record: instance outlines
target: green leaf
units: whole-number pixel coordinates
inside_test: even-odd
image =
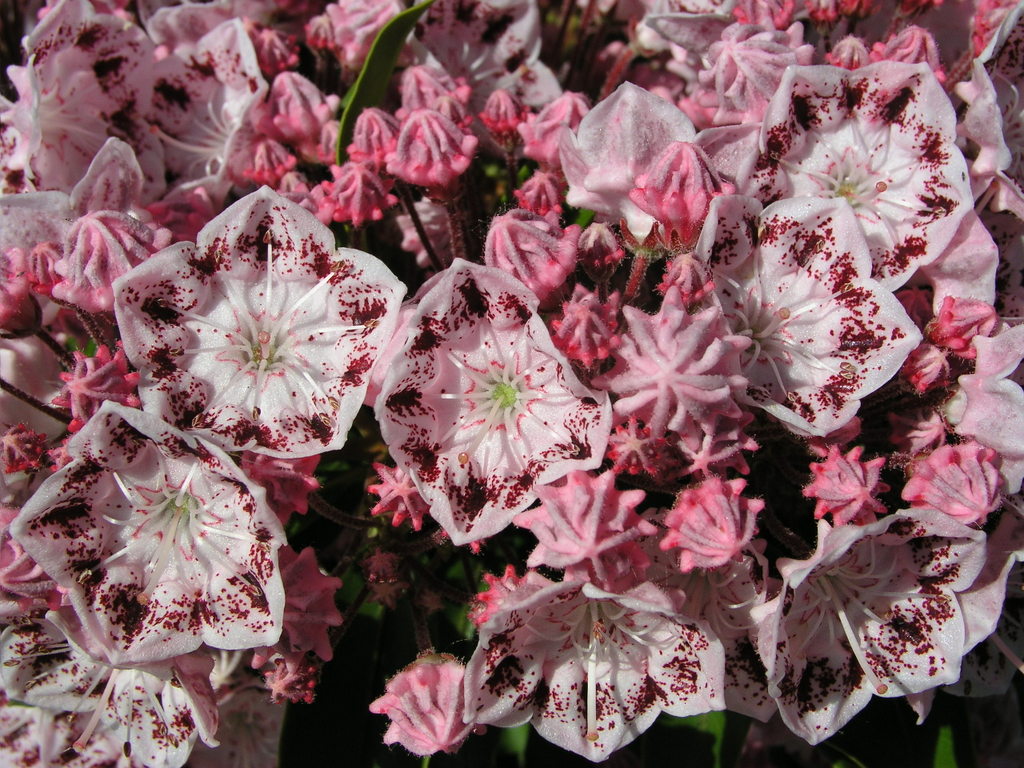
[[[934,768],[957,768],[957,761],[954,748],[955,742],[952,725],[944,725],[939,730],[935,751],[933,765]]]
[[[356,119],[364,108],[379,104],[385,96],[390,78],[406,40],[422,14],[433,4],[434,0],[426,0],[396,15],[386,24],[377,35],[357,80],[342,100],[344,108],[340,121],[336,157],[339,165],[345,161],[347,155],[346,148],[350,143]]]

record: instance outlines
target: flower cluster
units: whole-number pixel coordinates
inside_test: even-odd
[[[781,726],[812,746],[836,735],[876,698],[904,699],[923,720],[940,690],[963,696],[1005,694],[1024,654],[1019,592],[1024,526],[1024,3],[962,2],[963,24],[940,23],[932,2],[802,0],[668,1],[437,0],[410,8],[398,0],[219,0],[210,4],[158,0],[0,0],[0,65],[0,485],[0,764],[159,767],[274,764],[284,702],[314,702],[325,663],[375,669],[389,656],[347,634],[365,621],[419,646],[374,678],[383,695],[365,703],[386,743],[425,757],[527,723],[539,737],[597,763],[642,737],[659,719],[726,711]]]

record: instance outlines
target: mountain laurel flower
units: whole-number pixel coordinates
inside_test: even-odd
[[[371,369],[393,329],[404,286],[374,256],[352,249],[334,247],[334,235],[308,212],[264,187],[240,200],[204,227],[195,243],[177,244],[146,261],[115,285],[117,316],[128,358],[140,370],[140,397],[144,407],[184,429],[196,429],[231,450],[248,450],[282,458],[297,458],[340,448],[365,395]]]
[[[397,464],[411,475],[434,516],[456,544],[465,544],[496,533],[537,498],[535,487],[550,483],[576,469],[594,469],[601,463],[610,430],[610,406],[606,394],[589,390],[579,382],[566,359],[557,351],[537,310],[537,297],[507,272],[458,260],[428,283],[409,322],[405,346],[392,363],[375,407],[382,434]]]
[[[279,638],[284,596],[275,553],[284,539],[280,524],[266,503],[262,490],[250,483],[226,453],[143,412],[107,402],[67,444],[70,462],[43,482],[11,525],[11,532],[25,551],[66,591],[70,604],[87,625],[103,635],[125,660],[142,663],[191,652],[202,644],[230,650],[273,644]]]
[[[868,242],[872,263],[871,276],[891,290],[903,285],[919,267],[938,258],[971,208],[973,199],[964,156],[956,146],[956,116],[948,97],[927,65],[886,62],[851,71],[829,67],[793,67],[788,69],[770,104],[760,134],[760,151],[748,172],[740,172],[736,187],[765,201],[791,197],[820,197],[848,204]]]
[[[868,244],[860,232],[853,209],[841,202],[811,198],[781,200],[762,210],[750,197],[722,196],[712,201],[712,212],[697,247],[698,256],[713,265],[716,295],[733,333],[751,340],[743,359],[743,374],[751,381],[745,398],[801,434],[824,436],[844,425],[856,414],[861,399],[890,380],[920,340],[920,333],[892,292],[873,278]]]
[[[972,639],[967,629],[974,607],[959,597],[972,587],[985,562],[985,535],[935,510],[919,509],[890,515],[868,525],[831,527],[825,520],[819,520],[816,552],[807,560],[778,559],[778,569],[784,581],[778,596],[751,611],[757,628],[756,645],[767,672],[768,689],[789,729],[814,745],[838,731],[876,695],[891,698],[920,693],[957,681],[963,656],[980,638]]]
[[[467,665],[465,682],[467,714],[477,722],[506,728],[530,722],[543,738],[598,763],[648,729],[662,711],[679,718],[723,708],[724,654],[721,643],[702,620],[683,618],[678,609],[683,594],[644,582],[621,594],[610,593],[584,581],[552,582],[533,571],[526,578],[510,584],[479,629],[478,647]]]
[[[764,500],[748,498],[740,495],[747,484],[742,478],[726,481],[711,475],[699,485],[682,491],[665,517],[665,524],[668,530],[659,545],[664,551],[680,547],[679,570],[684,574],[697,568],[710,569],[722,566],[739,557],[755,533],[757,515],[765,508]]]

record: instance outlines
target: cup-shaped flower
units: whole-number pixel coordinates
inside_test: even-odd
[[[704,230],[696,252],[711,263],[715,274],[715,292],[732,332],[752,339],[741,366],[750,383],[747,398],[798,432],[822,437],[847,423],[857,411],[861,399],[892,379],[922,336],[896,297],[873,278],[868,247],[850,207],[827,199],[785,199],[764,209],[748,198],[724,196],[713,200],[711,218],[715,223]]]
[[[760,151],[748,176],[741,174],[736,186],[766,202],[784,197],[813,196],[849,203],[870,247],[874,277],[891,289],[905,283],[918,267],[938,258],[973,205],[965,158],[956,145],[956,118],[949,99],[927,65],[886,62],[860,68],[854,72],[828,67],[790,67],[768,108],[760,138]]]
[[[677,716],[687,716],[723,708],[724,661],[722,645],[703,622],[678,616],[679,591],[663,590],[647,581],[622,594],[611,594],[584,582],[551,582],[533,571],[506,593],[481,627],[479,644],[466,669],[467,716],[479,723],[508,727],[531,722],[542,737],[597,763],[647,730],[662,711]]]
[[[397,464],[412,476],[431,512],[457,545],[495,534],[536,499],[535,486],[551,482],[576,469],[594,469],[601,463],[610,429],[610,407],[606,395],[589,390],[578,381],[565,357],[557,351],[537,311],[537,298],[522,283],[501,270],[457,260],[430,282],[408,324],[408,336],[383,383],[375,408],[383,436]]]
[[[47,708],[82,713],[73,745],[77,753],[86,753],[95,732],[122,739],[124,755],[151,768],[179,768],[184,765],[198,736],[209,745],[216,745],[217,707],[209,677],[213,664],[208,654],[195,653],[164,662],[138,666],[124,665],[106,655],[101,638],[80,635],[73,621],[68,626],[57,612],[50,613],[55,623],[47,620],[8,627],[0,638],[0,652],[5,660],[1,671],[5,693],[20,701]]]
[[[178,430],[152,416],[108,401],[66,445],[71,462],[44,481],[11,525],[12,535],[66,593],[82,624],[92,635],[103,636],[127,662],[143,663],[188,653],[204,643],[216,648],[237,649],[274,644],[281,632],[284,595],[275,555],[284,537],[279,522],[266,504],[262,489],[250,483],[227,455],[215,446]]]
[[[785,724],[810,743],[817,743],[834,733],[867,704],[872,695],[895,697],[919,693],[958,680],[962,655],[980,638],[968,639],[966,611],[958,595],[971,588],[985,562],[985,535],[933,510],[920,509],[888,516],[868,525],[832,527],[823,520],[819,522],[817,551],[808,560],[779,559],[779,570],[785,582],[777,597],[752,611],[759,626],[757,648],[766,668],[770,694],[776,699]]]
[[[116,312],[127,356],[141,372],[139,387],[143,407],[184,429],[198,429],[230,450],[247,450],[284,458],[307,456],[340,448],[365,395],[369,371],[393,329],[404,286],[373,256],[350,248],[335,249],[331,232],[306,211],[264,187],[236,203],[202,229],[195,244],[178,244],[150,258],[115,284]]]

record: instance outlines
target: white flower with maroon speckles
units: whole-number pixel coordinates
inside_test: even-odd
[[[766,203],[786,197],[820,197],[844,201],[850,205],[870,245],[874,277],[891,289],[905,283],[918,267],[937,259],[954,235],[963,217],[972,209],[973,199],[964,157],[956,145],[956,117],[948,97],[926,64],[911,65],[887,61],[850,71],[833,67],[790,67],[768,109],[760,135],[760,151],[736,186]]]
[[[972,587],[985,562],[985,535],[931,509],[895,514],[868,525],[832,527],[819,520],[817,551],[807,560],[779,559],[778,566],[785,583],[777,597],[752,611],[758,627],[757,647],[767,671],[768,688],[789,728],[812,744],[831,736],[867,704],[872,696],[901,697],[955,682],[959,678],[961,658],[979,638],[968,639],[966,611],[958,595]]]
[[[56,611],[50,614],[55,623],[46,620],[7,627],[0,639],[0,653],[5,661],[1,669],[5,693],[19,701],[58,711],[64,710],[78,714],[73,750],[85,754],[96,734],[107,740],[122,742],[124,755],[132,757],[132,763],[154,768],[179,768],[185,763],[198,736],[209,745],[216,745],[217,705],[208,677],[213,666],[210,656],[199,653],[138,667],[125,665],[102,646],[102,638],[80,635],[73,621],[68,626]]]
[[[834,201],[810,198],[783,200],[763,210],[753,199],[727,195],[715,200],[697,251],[714,266],[715,293],[733,333],[752,339],[742,361],[743,373],[749,380],[748,399],[800,433],[823,436],[846,424],[858,410],[860,400],[892,379],[922,336],[897,299],[870,275],[871,263],[867,245],[850,208]]]
[[[275,555],[284,537],[276,517],[266,504],[262,489],[252,485],[221,449],[179,431],[148,414],[107,402],[66,446],[72,462],[44,481],[11,525],[12,535],[66,593],[83,626],[93,635],[106,638],[127,662],[146,663],[190,652],[204,643],[214,648],[239,649],[274,644],[281,634],[284,593]]]
[[[404,349],[393,362],[375,407],[382,434],[399,466],[410,473],[435,518],[458,545],[496,534],[537,498],[534,487],[557,480],[573,470],[594,469],[601,463],[610,430],[610,407],[606,395],[589,390],[578,381],[565,357],[557,351],[537,311],[537,298],[520,282],[501,270],[458,261],[433,279],[408,323],[409,333]]]
[[[662,711],[681,718],[723,708],[724,653],[721,644],[702,621],[680,617],[678,611],[682,593],[645,582],[622,594],[611,594],[584,582],[552,582],[532,571],[502,598],[480,629],[479,644],[465,671],[466,717],[481,723],[510,728],[530,721],[542,737],[597,763],[650,727]]]
[[[197,429],[229,450],[247,450],[281,458],[309,456],[340,448],[365,395],[369,371],[393,330],[404,287],[379,260],[358,250],[334,248],[332,233],[308,212],[264,187],[238,202],[204,227],[195,244],[179,244],[156,254],[115,283],[115,308],[127,356],[141,372],[139,387],[142,406],[184,429]]]

